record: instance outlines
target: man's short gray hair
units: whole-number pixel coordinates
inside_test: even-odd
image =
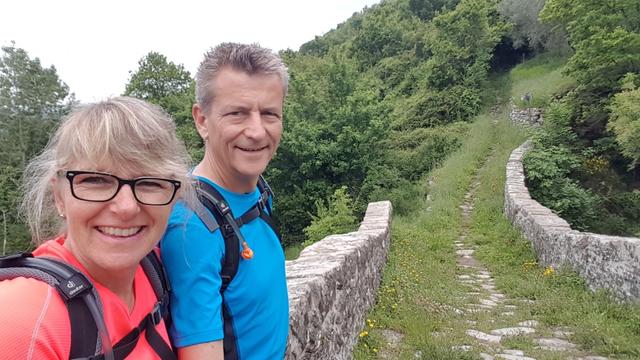
[[[211,84],[222,69],[229,67],[235,70],[241,71],[250,75],[259,74],[275,74],[279,76],[282,81],[283,87],[283,95],[286,96],[288,89],[288,71],[286,66],[280,56],[268,49],[256,44],[222,43],[207,52],[196,73],[196,101],[204,111],[207,111],[215,97]]]

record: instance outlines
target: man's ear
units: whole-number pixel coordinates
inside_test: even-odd
[[[196,128],[202,139],[206,141],[208,137],[207,119],[203,110],[200,105],[196,103],[192,108],[192,115]]]

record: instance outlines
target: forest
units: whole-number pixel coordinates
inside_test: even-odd
[[[415,199],[424,198],[424,177],[461,145],[461,138],[483,135],[470,133],[469,122],[488,104],[485,100],[488,81],[526,59],[546,56],[566,62],[564,73],[571,80],[562,91],[543,98],[535,94],[531,105],[514,98],[516,105],[545,107],[545,125],[534,134],[535,150],[525,159],[528,183],[534,197],[561,215],[577,229],[637,236],[640,232],[640,22],[640,3],[634,0],[603,1],[537,0],[384,0],[379,4],[363,9],[332,30],[305,43],[297,50],[280,51],[290,71],[290,91],[285,103],[283,140],[265,175],[276,196],[276,220],[286,246],[307,244],[332,233],[352,230],[369,202],[386,199],[393,202],[395,214],[409,214],[417,209]],[[43,67],[40,60],[15,44],[1,48],[0,61],[0,208],[2,214],[3,254],[29,249],[30,237],[18,211],[22,172],[28,160],[42,149],[55,125],[77,102],[71,89],[58,77],[55,67]],[[193,75],[159,52],[149,52],[132,71],[124,93],[161,105],[174,119],[195,163],[202,157],[203,145],[190,119],[194,95]]]

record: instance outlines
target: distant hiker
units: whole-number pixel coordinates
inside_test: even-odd
[[[194,177],[200,182],[198,190],[199,206],[191,208],[179,202],[172,214],[169,226],[161,244],[162,256],[173,288],[171,306],[173,322],[170,332],[180,359],[223,359],[249,359],[283,359],[286,347],[288,331],[288,301],[283,250],[271,219],[271,192],[261,176],[278,147],[283,129],[283,104],[288,84],[287,68],[277,54],[257,45],[224,43],[207,52],[196,74],[196,102],[192,111],[196,127],[205,144],[205,157],[193,170]]]
[[[532,95],[528,92],[527,92],[521,96],[521,101],[522,101],[528,106],[529,106],[532,99]]]
[[[168,296],[161,286],[163,275],[154,250],[164,232],[174,203],[189,193],[188,164],[186,151],[175,135],[173,120],[159,108],[138,99],[120,97],[78,108],[62,121],[44,151],[30,162],[24,173],[25,189],[23,208],[37,246],[33,254],[13,255],[0,260],[0,359],[175,359],[164,321]]]

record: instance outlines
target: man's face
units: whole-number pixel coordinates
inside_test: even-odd
[[[199,133],[207,142],[207,156],[212,170],[225,184],[253,184],[264,170],[273,156],[279,144],[283,127],[282,119],[284,94],[282,81],[277,74],[261,74],[251,75],[227,67],[221,71],[212,83],[212,87],[215,97],[209,109],[199,109],[197,104],[194,108],[194,116]]]

